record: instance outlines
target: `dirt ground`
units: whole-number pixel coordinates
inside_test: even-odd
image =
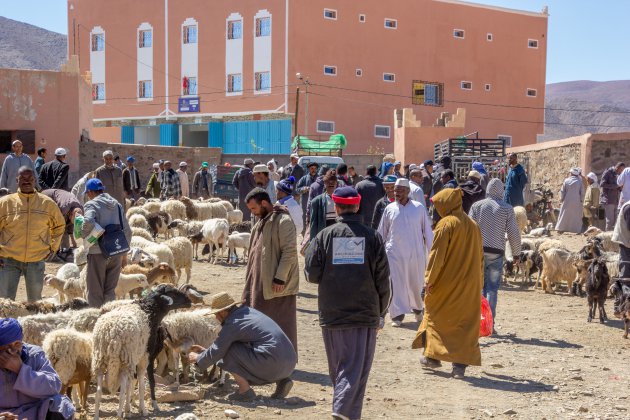
[[[430,374],[422,370],[418,362],[420,351],[409,348],[418,324],[409,316],[401,328],[392,328],[388,322],[378,338],[376,354],[369,381],[363,409],[363,418],[411,419],[420,418],[451,419],[477,419],[493,417],[539,419],[581,418],[586,419],[630,419],[630,340],[622,339],[622,323],[612,317],[612,300],[607,300],[606,309],[610,319],[604,326],[597,322],[587,323],[587,304],[584,298],[572,297],[563,292],[549,295],[518,284],[511,283],[502,287],[499,296],[497,323],[498,336],[481,339],[482,367],[470,367],[464,380],[450,379],[451,364],[446,363],[441,370]],[[255,387],[259,398],[255,403],[232,405],[225,397],[236,388],[230,379],[224,389],[206,386],[205,399],[194,403],[160,404],[161,413],[149,412],[149,418],[172,419],[183,413],[193,412],[202,419],[224,419],[224,409],[233,409],[244,419],[264,419],[291,418],[313,419],[330,418],[332,393],[317,315],[317,287],[302,280],[298,303],[299,363],[293,376],[295,385],[287,401],[275,401],[267,398],[273,391],[271,386]],[[240,296],[244,283],[244,265],[230,266],[199,262],[194,265],[192,283],[210,293],[226,291],[236,297]],[[102,418],[115,418],[116,396],[106,396]],[[577,250],[583,241],[581,237],[562,235],[572,249]],[[58,266],[50,263],[46,272],[55,272]],[[46,287],[43,295],[50,296],[54,292]],[[24,290],[21,284],[19,298],[25,298]],[[137,417],[137,407],[132,407],[133,417]],[[93,394],[88,401],[93,408]]]

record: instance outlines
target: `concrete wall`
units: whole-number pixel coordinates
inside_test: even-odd
[[[71,179],[79,168],[78,146],[81,135],[89,136],[92,126],[91,84],[79,74],[78,63],[75,56],[58,72],[11,69],[0,69],[0,130],[35,130],[35,148],[44,147],[48,149],[48,160],[54,158],[54,150],[60,146],[68,150],[67,161],[70,165]],[[4,161],[5,155],[0,153],[0,163]],[[34,160],[37,155],[30,155]]]

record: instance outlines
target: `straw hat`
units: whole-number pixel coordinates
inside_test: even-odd
[[[225,292],[221,292],[212,296],[210,305],[211,309],[211,314],[215,314],[224,310],[228,309],[237,304],[237,303],[229,294]]]

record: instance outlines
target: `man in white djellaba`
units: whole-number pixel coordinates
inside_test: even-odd
[[[389,309],[393,327],[400,327],[405,315],[413,312],[418,323],[422,320],[423,300],[421,295],[423,286],[428,252],[431,248],[434,238],[430,220],[425,205],[409,198],[410,188],[409,180],[400,177],[395,183],[395,196],[396,200],[385,208],[378,230],[384,241],[390,268],[390,273],[393,291],[392,303]]]

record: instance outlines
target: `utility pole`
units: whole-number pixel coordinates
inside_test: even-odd
[[[310,83],[306,79],[305,81],[305,93],[306,97],[305,112],[305,123],[304,134],[307,135],[309,134],[309,101],[308,88]]]
[[[296,99],[295,108],[294,127],[294,131],[293,138],[297,137],[298,133],[298,123],[299,107],[299,103],[300,89],[299,86],[296,90]]]

